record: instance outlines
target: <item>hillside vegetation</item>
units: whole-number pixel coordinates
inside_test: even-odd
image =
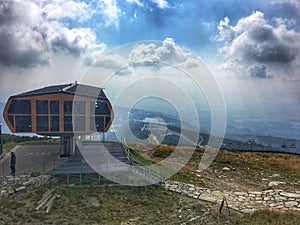
[[[300,214],[296,212],[264,211],[258,211],[252,214],[243,214],[231,209],[230,214],[225,209],[222,215],[218,212],[220,205],[206,202],[184,196],[177,193],[168,191],[161,187],[156,186],[136,187],[113,185],[105,185],[99,186],[95,183],[83,185],[66,185],[59,179],[57,183],[50,183],[32,190],[27,190],[8,197],[0,199],[0,224],[104,224],[115,225],[172,224],[188,224],[269,225],[300,225]],[[238,191],[245,190],[264,190],[269,189],[268,183],[274,180],[284,182],[281,186],[275,187],[286,190],[299,190],[300,184],[300,156],[284,154],[219,151],[218,155],[210,167],[202,172],[197,171],[199,163],[205,149],[197,148],[189,162],[176,174],[170,179],[213,189]],[[142,152],[135,151],[135,154],[145,158],[153,163],[163,160],[175,151],[175,147],[165,146],[159,146],[150,151]],[[35,211],[38,202],[46,191],[53,188],[60,197],[56,199],[49,215],[42,211]],[[143,145],[135,144],[136,149],[143,149]],[[180,146],[180,150],[190,148]]]

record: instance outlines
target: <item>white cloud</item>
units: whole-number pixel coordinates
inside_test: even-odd
[[[235,32],[231,26],[229,25],[230,21],[231,20],[227,17],[225,17],[223,21],[222,19],[219,23],[218,29],[219,31],[219,35],[217,36],[217,40],[220,41],[230,42],[234,39],[235,33]]]
[[[134,3],[141,7],[142,7],[145,5],[138,0],[126,0],[126,2],[130,3]]]
[[[277,26],[272,26],[265,18],[262,12],[257,11],[249,16],[240,19],[235,26],[229,25],[230,21],[227,17],[218,25],[219,33],[216,40],[224,42],[224,46],[219,50],[222,54],[241,63],[245,64],[245,66],[255,68],[251,65],[258,64],[262,64],[268,68],[275,67],[275,64],[285,65],[288,64],[294,64],[299,60],[300,40],[300,33],[292,29],[288,29],[286,24],[281,19],[281,23],[278,23]],[[260,76],[261,78],[263,73],[262,72]]]
[[[93,15],[96,12],[91,9],[87,3],[83,2],[76,2],[72,0],[55,0],[45,4],[42,9],[44,14],[46,14],[46,18],[52,20],[60,20],[64,18],[67,18],[79,21],[80,22],[86,21],[90,19]]]
[[[169,6],[167,0],[153,0],[153,1],[157,6],[157,7],[161,9],[168,8]]]
[[[289,4],[295,7],[300,10],[300,1],[298,0],[272,0],[271,3],[273,4],[277,4],[275,3],[280,4]]]
[[[115,0],[99,0],[100,5],[99,7],[103,16],[104,16],[105,22],[105,26],[109,26],[114,25],[115,27],[119,27],[119,17],[121,14],[121,10],[117,5],[117,1]]]
[[[102,55],[97,59],[94,60],[93,66],[100,67],[114,71],[124,68],[117,73],[123,75],[128,74],[128,68],[133,67],[148,67],[157,70],[165,66],[175,66],[183,69],[187,68],[191,68],[199,66],[199,61],[193,56],[188,52],[177,45],[172,38],[166,38],[161,44],[157,43],[146,43],[135,45],[132,49],[129,54],[126,58],[122,57],[116,53],[111,54],[107,55]],[[127,69],[122,67],[128,67]]]
[[[177,45],[172,38],[167,38],[163,41],[161,46],[157,46],[154,44],[146,44],[148,45],[143,44],[138,46],[134,48],[129,56],[130,62],[133,64],[141,64],[150,65],[153,63],[163,62],[167,63],[181,67],[193,67],[198,65],[197,61],[191,56],[192,55]]]
[[[127,60],[120,56],[116,54],[113,54],[109,55],[103,55],[98,58],[93,65],[94,66],[106,68],[110,69],[117,70],[127,65]]]

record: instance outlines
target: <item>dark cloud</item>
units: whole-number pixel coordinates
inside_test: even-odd
[[[298,53],[298,49],[297,45],[299,40],[299,37],[287,34],[285,36],[283,33],[279,34],[273,27],[269,26],[264,26],[260,27],[255,27],[248,32],[249,37],[248,37],[252,44],[245,43],[244,54],[245,58],[249,59],[253,59],[254,61],[261,62],[281,62],[285,63],[292,62],[296,57]]]
[[[12,1],[4,1],[0,3],[0,50],[1,48],[0,57],[0,64],[7,66],[16,65],[24,67],[31,67],[37,65],[43,64],[47,64],[48,61],[47,54],[45,54],[45,43],[43,37],[36,28],[32,30],[31,25],[34,21],[30,21],[27,17],[22,18],[20,14],[17,13],[17,10],[21,8],[23,3],[19,3]],[[35,13],[35,9],[32,4],[28,3],[27,9],[31,9]],[[23,18],[23,24],[20,24]]]
[[[286,23],[290,22],[278,17],[273,24],[266,20],[264,14],[258,11],[252,13],[250,16],[239,19],[235,26],[229,25],[230,21],[227,17],[218,25],[219,33],[216,40],[224,42],[224,44],[219,51],[230,60],[227,63],[223,64],[221,68],[239,74],[250,75],[251,77],[262,78],[269,78],[281,76],[283,79],[285,76],[292,77],[300,76],[296,72],[299,67],[300,34],[296,28],[292,25],[291,20],[289,27]]]
[[[80,56],[81,52],[82,54],[83,49],[79,47],[76,43],[77,42],[76,39],[72,42],[70,42],[68,41],[66,36],[60,35],[62,36],[55,37],[50,43],[53,51],[56,52],[61,53],[61,52],[69,54],[76,56]]]
[[[57,1],[49,2],[44,6],[33,1],[1,1],[0,4],[0,65],[7,66],[33,67],[50,63],[50,59],[56,54],[63,54],[67,56],[83,57],[84,58],[93,55],[91,52],[96,51],[96,54],[103,53],[104,47],[96,44],[96,36],[90,28],[69,28],[63,23],[59,21],[66,18],[60,15],[64,13],[71,19],[75,19],[79,15],[87,15],[88,6],[84,3],[78,3],[68,0],[66,1]],[[72,7],[66,8],[64,12],[56,10],[62,7],[60,4],[65,4]],[[86,56],[86,52],[91,55]]]
[[[251,66],[248,71],[250,76],[258,78],[272,78],[272,76],[268,75],[266,69],[267,69],[265,65],[260,64],[256,64],[252,66]]]
[[[248,17],[243,18],[239,20],[236,26],[230,26],[228,18],[220,22],[218,40],[222,41],[227,40],[226,45],[222,48],[222,52],[229,56],[234,57],[247,62],[253,63],[289,63],[295,60],[298,54],[300,47],[300,34],[293,30],[288,30],[286,26],[282,24],[276,27],[274,27],[268,23],[264,17],[264,14],[260,12],[256,12]]]
[[[2,26],[6,24],[10,24],[10,22],[14,21],[16,19],[16,15],[15,17],[12,6],[15,3],[13,2],[5,1],[1,1],[0,4],[0,23]]]

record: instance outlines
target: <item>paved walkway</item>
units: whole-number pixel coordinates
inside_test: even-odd
[[[16,169],[16,175],[23,174],[29,174],[32,172],[37,172],[44,173],[52,169],[60,154],[60,150],[59,145],[26,145],[22,146],[18,146],[11,150],[15,152],[17,160]],[[0,162],[0,175],[5,176],[10,174],[10,153],[6,153],[3,157]]]
[[[213,203],[220,204],[225,196],[228,203],[229,208],[239,211],[243,213],[250,213],[254,212],[258,210],[269,209],[284,211],[300,211],[300,191],[289,192],[279,189],[273,189],[262,191],[251,191],[245,192],[221,190],[213,190],[205,188],[198,187],[191,184],[182,183],[173,181],[166,181],[164,186],[167,190],[179,193],[186,196]]]

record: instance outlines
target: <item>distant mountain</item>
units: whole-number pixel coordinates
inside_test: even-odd
[[[245,123],[236,117],[234,118],[230,117],[228,121],[226,132],[223,142],[222,147],[224,149],[242,151],[267,151],[293,153],[300,154],[300,141],[295,138],[278,137],[277,135],[283,132],[280,127],[278,128],[273,126],[280,124],[282,125],[280,121],[273,124],[269,124],[263,121],[261,125],[259,126],[259,120],[252,121],[253,123],[247,121]],[[136,109],[131,111],[128,118],[128,114],[124,113],[125,117],[113,123],[116,125],[117,129],[122,129],[122,123],[127,123],[129,118],[129,126],[133,135],[142,140],[146,140],[151,134],[148,123],[150,122],[149,118],[160,118],[164,121],[168,131],[163,130],[163,124],[160,128],[158,123],[156,127],[158,135],[165,137],[159,143],[171,145],[177,145],[182,131],[181,124],[186,123],[179,120],[178,116],[160,112],[149,111],[141,109]],[[201,134],[195,134],[196,129],[189,123],[184,126],[190,128],[184,132],[189,136],[194,136],[199,135],[199,140],[202,139],[201,145],[206,145],[210,136],[209,131],[205,132],[201,129]],[[113,132],[109,132],[107,136],[114,139],[118,139],[113,134]],[[187,145],[191,144],[187,138],[182,142]],[[121,109],[117,109],[118,114],[123,110],[126,112],[129,110]],[[127,142],[131,141],[129,136]],[[267,136],[262,134],[267,133]],[[257,124],[258,126],[253,126]]]

